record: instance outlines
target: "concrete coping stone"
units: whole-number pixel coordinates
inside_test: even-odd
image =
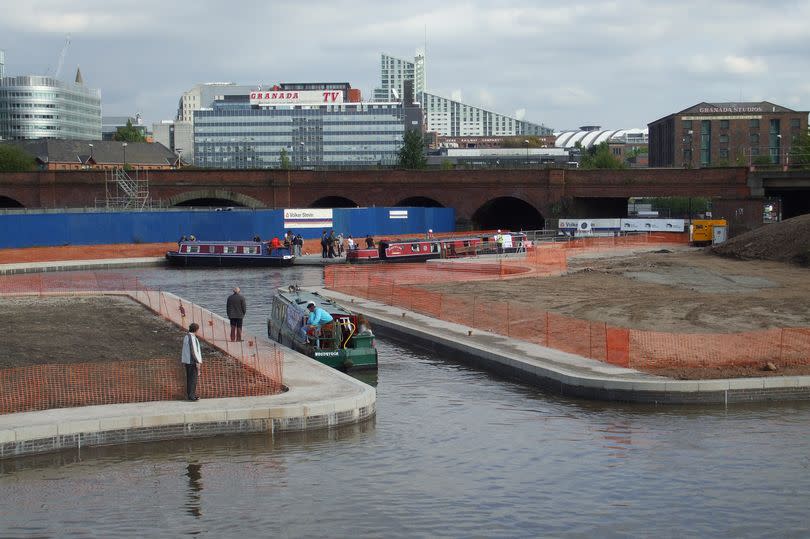
[[[727,403],[737,401],[810,400],[810,376],[785,376],[700,380],[675,380],[609,364],[524,341],[513,340],[506,336],[433,318],[401,308],[362,298],[355,298],[326,288],[311,288],[321,294],[348,305],[354,310],[363,313],[375,326],[398,337],[459,352],[456,359],[475,363],[488,370],[519,376],[522,381],[559,389],[562,393],[599,400],[634,402],[678,403]]]

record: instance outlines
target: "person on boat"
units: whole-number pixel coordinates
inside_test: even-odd
[[[246,313],[246,301],[239,287],[234,287],[233,292],[228,298],[226,302],[226,312],[230,322],[230,340],[234,342],[242,340],[242,331],[243,319]]]
[[[350,251],[355,249],[356,247],[355,242],[351,235],[349,235],[347,239],[347,249]]]
[[[191,323],[184,338],[181,353],[181,361],[184,366],[186,373],[186,391],[187,399],[191,401],[195,401],[199,400],[196,392],[197,383],[202,362],[201,348],[196,333],[199,329],[198,323]]]
[[[339,257],[343,256],[344,248],[344,238],[342,233],[339,233],[336,238],[337,254]]]
[[[188,236],[188,241],[193,242],[197,241],[196,237],[192,234]]]
[[[259,235],[255,235],[253,238],[253,241],[259,243],[257,242],[261,242],[261,237]]]
[[[426,234],[425,239],[429,240],[434,238],[433,231],[432,229],[428,229],[427,233]]]
[[[498,229],[495,237],[496,245],[496,250],[498,254],[502,254],[503,252],[504,239],[503,234],[502,234],[500,229]]]
[[[372,234],[368,234],[365,239],[367,249],[374,249],[375,247],[374,241],[372,236],[370,235]]]
[[[270,245],[272,250],[278,249],[282,247],[282,244],[278,237],[273,237]]]
[[[306,341],[309,335],[319,336],[322,327],[333,322],[333,317],[323,309],[317,306],[314,302],[311,301],[307,303],[306,307],[309,313],[306,319],[305,323],[302,327],[302,336]]]
[[[374,336],[372,331],[369,323],[366,318],[362,315],[358,315],[357,320],[357,334],[367,336]]]
[[[184,234],[178,241],[178,247],[180,247],[182,243],[188,241],[188,239]]]

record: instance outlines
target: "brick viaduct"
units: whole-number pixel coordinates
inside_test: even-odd
[[[616,217],[625,215],[628,197],[711,197],[715,215],[735,220],[739,231],[757,226],[761,221],[761,204],[770,184],[804,188],[802,198],[810,191],[810,172],[761,173],[742,168],[705,168],[692,170],[670,169],[581,170],[574,169],[409,171],[400,170],[313,171],[295,170],[210,170],[148,171],[150,199],[165,206],[191,205],[198,201],[210,205],[282,208],[380,206],[441,206],[455,208],[460,227],[469,224],[485,226],[498,222],[501,226],[530,228],[538,223],[509,222],[518,219],[539,221],[540,227],[544,218],[567,217]],[[105,173],[101,171],[44,172],[0,173],[0,207],[51,208],[92,207],[106,200]]]

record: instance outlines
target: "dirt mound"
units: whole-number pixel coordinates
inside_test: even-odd
[[[769,224],[730,239],[721,244],[711,247],[712,252],[719,255],[748,260],[758,259],[778,261],[810,266],[810,213],[777,223]]]

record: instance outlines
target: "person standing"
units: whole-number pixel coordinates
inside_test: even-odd
[[[347,239],[347,246],[349,251],[354,250],[355,248],[355,242],[351,235],[349,235]]]
[[[242,341],[241,333],[242,329],[243,319],[246,313],[246,299],[241,295],[239,287],[235,287],[232,294],[228,298],[226,304],[226,312],[230,322],[230,341]]]
[[[195,401],[199,400],[196,391],[202,360],[201,347],[196,334],[199,328],[198,323],[191,323],[183,340],[183,345],[181,353],[181,362],[183,363],[186,373],[186,396],[189,401]]]
[[[365,239],[367,249],[374,249],[375,247],[374,241],[372,236],[370,235],[372,234],[368,234]]]
[[[328,254],[328,242],[327,231],[323,230],[321,239],[322,253],[322,258],[327,258]]]
[[[498,229],[495,237],[497,254],[502,254],[503,252],[504,241],[504,237],[500,229]]]
[[[333,258],[336,256],[335,251],[335,247],[336,239],[333,230],[330,230],[327,240],[328,243],[327,248],[328,254],[328,258]]]
[[[343,256],[344,248],[344,238],[342,233],[339,233],[336,238],[337,252],[338,257],[342,257]]]
[[[303,239],[300,233],[299,233],[297,234],[296,234],[293,240],[294,245],[295,249],[295,256],[297,257],[301,257],[302,253]]]

